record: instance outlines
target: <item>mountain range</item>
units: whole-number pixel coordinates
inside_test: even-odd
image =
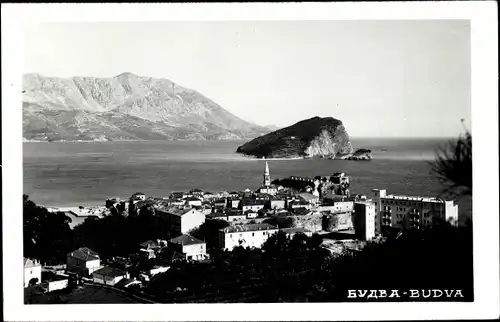
[[[274,129],[253,124],[240,119],[197,91],[183,87],[167,79],[140,76],[130,73],[123,73],[112,78],[80,77],[65,78],[47,77],[37,74],[23,74],[23,136],[25,140],[58,141],[104,141],[127,140],[205,140],[244,139],[252,138],[268,133]]]

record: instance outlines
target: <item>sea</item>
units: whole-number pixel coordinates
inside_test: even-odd
[[[236,148],[246,142],[234,140],[230,141],[145,141],[111,142],[23,142],[23,175],[24,191],[35,203],[49,207],[60,207],[104,205],[106,199],[110,197],[129,198],[134,192],[142,192],[149,196],[168,197],[172,191],[185,191],[196,188],[208,191],[229,191],[258,188],[262,182],[265,161],[235,153]],[[434,138],[429,139],[399,138],[351,138],[353,147],[371,149],[374,160],[368,161],[331,160],[327,159],[295,160],[268,160],[272,179],[293,176],[327,176],[337,172],[343,172],[350,177],[351,193],[371,195],[372,189],[387,189],[388,193],[425,196],[441,196],[443,187],[432,171],[431,163],[434,159],[438,148],[446,146],[450,139]],[[461,221],[471,216],[472,201],[469,197],[458,200]]]

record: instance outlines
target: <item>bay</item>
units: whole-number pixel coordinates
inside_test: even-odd
[[[244,141],[136,141],[132,142],[101,142],[97,143],[65,142],[23,142],[23,173],[24,193],[39,205],[54,206],[103,205],[106,198],[111,197],[127,198],[134,193],[140,191],[150,196],[167,196],[173,191],[183,191],[195,188],[211,191],[228,191],[258,188],[262,180],[264,161],[234,153]],[[447,143],[448,139],[401,139],[351,138],[354,147],[371,149],[374,160],[368,162],[318,159],[312,160],[268,160],[272,179],[294,175],[305,176],[329,175],[335,172],[344,172],[350,176],[352,193],[371,194],[372,188],[387,189],[389,193],[428,196],[439,196],[443,188],[431,170],[430,162],[434,159],[436,150]],[[460,217],[470,217],[472,207],[470,198],[459,202]]]

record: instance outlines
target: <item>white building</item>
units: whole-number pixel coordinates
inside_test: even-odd
[[[82,276],[89,276],[96,270],[101,268],[99,255],[95,252],[86,247],[81,247],[67,255],[67,271],[69,272],[78,274]]]
[[[178,237],[169,240],[169,247],[176,251],[181,253],[185,255],[185,259],[189,261],[194,260],[192,261],[207,259],[208,257],[206,251],[206,244],[205,242],[185,234]]]
[[[260,248],[269,237],[278,232],[278,228],[269,224],[249,224],[247,225],[231,226],[219,230],[219,244],[222,249],[231,251],[237,246],[257,248]]]
[[[245,213],[249,211],[257,212],[265,207],[267,201],[265,200],[247,199],[243,199],[241,203],[242,212]]]
[[[157,215],[165,216],[167,220],[170,232],[172,236],[176,236],[184,234],[198,227],[205,222],[205,215],[199,211],[195,209],[191,208],[185,208],[171,207],[169,208],[159,208],[155,211]]]
[[[44,288],[45,288],[47,292],[52,292],[58,290],[64,289],[68,287],[69,280],[69,276],[54,275],[50,280],[44,282]]]
[[[36,285],[41,283],[41,265],[38,261],[25,258],[24,259],[24,287],[26,287],[30,286],[30,282]]]
[[[124,271],[117,268],[107,266],[95,271],[94,271],[92,275],[93,279],[93,282],[96,283],[108,285],[114,285],[124,278],[129,278],[129,277],[128,273]]]
[[[360,240],[370,240],[375,237],[375,207],[374,203],[370,202],[363,201],[359,201],[354,204],[354,223],[355,233],[356,237]]]
[[[298,194],[299,200],[303,200],[314,206],[315,205],[319,204],[319,196],[317,196],[311,193],[306,192]]]
[[[186,205],[193,207],[195,206],[197,207],[201,207],[202,203],[202,200],[197,197],[189,197],[184,199]]]
[[[438,198],[416,196],[394,195],[388,195],[386,189],[373,189],[373,201],[375,205],[375,230],[377,235],[389,228],[408,229],[416,229],[429,228],[439,222],[448,222],[454,225],[458,225],[458,207],[452,199],[448,201]]]
[[[317,210],[324,211],[328,211],[334,213],[341,213],[352,212],[354,208],[354,201],[340,198],[342,199],[327,199],[323,200],[323,205],[317,208],[319,209]]]

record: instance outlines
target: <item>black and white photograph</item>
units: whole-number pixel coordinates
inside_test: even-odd
[[[289,16],[284,17],[285,8],[270,4],[265,16],[252,15],[252,4],[226,4],[228,17],[208,4],[148,5],[115,5],[101,12],[98,5],[69,5],[21,6],[14,12],[28,12],[10,39],[20,53],[2,57],[2,71],[9,57],[17,58],[18,69],[2,73],[3,93],[11,92],[12,100],[2,99],[3,140],[18,150],[3,150],[3,193],[3,233],[4,247],[4,298],[11,287],[17,293],[9,300],[25,312],[46,312],[23,320],[57,320],[59,308],[72,319],[128,319],[149,311],[142,319],[217,319],[217,312],[233,307],[230,320],[271,319],[361,319],[359,313],[375,304],[421,305],[414,318],[431,318],[423,308],[450,305],[446,315],[481,306],[484,317],[498,318],[498,73],[486,78],[485,96],[475,91],[478,70],[476,44],[495,41],[491,64],[493,74],[497,72],[497,39],[475,32],[478,15],[445,17],[437,15],[376,18],[368,10],[357,19],[337,17],[306,3],[294,3]],[[177,315],[152,316],[161,307]],[[105,307],[120,303],[113,316]],[[204,315],[205,306],[223,305]],[[17,282],[6,285],[10,273]],[[365,313],[365,319],[385,318]],[[293,303],[297,313],[284,309]],[[167,15],[161,20],[160,7]],[[16,163],[18,169],[4,167]]]

